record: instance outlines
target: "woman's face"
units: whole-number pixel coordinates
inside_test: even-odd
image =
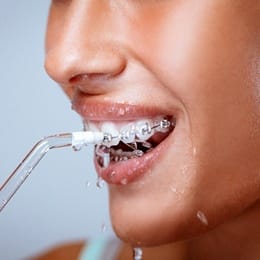
[[[53,0],[51,6],[46,41],[46,70],[53,79],[59,83],[72,102],[74,108],[85,120],[101,127],[103,121],[112,121],[117,127],[143,119],[153,119],[157,116],[169,116],[177,121],[175,128],[162,142],[160,137],[156,142],[156,148],[141,157],[121,162],[113,162],[105,169],[96,164],[98,172],[109,184],[111,218],[116,233],[123,239],[134,244],[145,245],[154,245],[192,237],[218,225],[242,212],[260,198],[260,82],[259,75],[260,63],[259,48],[260,44],[259,15],[260,2],[256,0],[199,0],[174,1],[170,0],[88,0]]]

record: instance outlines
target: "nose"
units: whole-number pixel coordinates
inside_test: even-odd
[[[46,49],[45,68],[50,77],[61,85],[76,85],[85,84],[91,81],[109,79],[117,77],[123,72],[126,66],[126,60],[120,48],[119,42],[117,38],[115,16],[112,16],[109,6],[105,3],[110,1],[91,1],[80,0],[72,1],[65,7],[51,7],[49,17],[46,38]]]

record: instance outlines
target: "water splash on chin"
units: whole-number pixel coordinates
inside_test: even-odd
[[[133,259],[136,260],[142,260],[143,250],[141,248],[137,247],[133,248]]]

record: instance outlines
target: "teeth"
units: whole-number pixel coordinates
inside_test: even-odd
[[[164,118],[166,117],[160,116],[162,117],[157,117],[153,119],[146,119],[140,120],[133,122],[115,122],[110,121],[100,122],[85,122],[85,128],[92,131],[101,131],[105,133],[105,138],[103,144],[109,147],[118,145],[120,141],[124,142],[126,144],[132,144],[136,142],[144,142],[148,140],[155,132],[168,132],[172,125],[172,122]]]
[[[109,139],[109,143],[108,141],[106,145],[108,147],[117,145],[120,141],[120,137],[119,132],[117,129],[115,124],[111,122],[104,122],[101,127],[101,131],[105,133],[109,133],[111,136],[112,137],[110,141]]]
[[[136,123],[136,137],[141,141],[145,141],[149,139],[154,133],[154,132],[151,127],[152,126],[152,122],[149,120],[141,120]]]
[[[158,131],[162,132],[164,133],[168,131],[168,130],[171,126],[171,122],[166,119],[164,119],[160,121],[159,126],[158,128],[157,126]]]
[[[121,133],[121,138],[122,142],[127,143],[125,144],[132,143],[135,141],[136,130],[135,129],[135,124],[133,123],[131,123],[121,128],[120,135]]]
[[[118,161],[126,161],[126,160],[138,157],[141,157],[144,153],[144,152],[140,150],[128,151],[124,151],[121,149],[116,150],[112,148],[111,147],[110,152],[111,160]]]
[[[105,146],[101,145],[96,147],[96,156],[98,156],[98,162],[100,166],[104,168],[108,167],[111,161],[118,162],[127,161],[127,160],[136,158],[141,157],[144,153],[144,152],[140,150],[128,151],[124,151],[121,149],[116,150],[112,148],[108,148]],[[109,149],[109,152],[107,152],[107,149]]]
[[[157,118],[140,120],[133,122],[117,122],[117,123],[109,121],[101,122],[84,122],[85,130],[96,131],[102,131],[104,136],[103,142],[96,146],[95,153],[97,157],[98,162],[101,167],[105,168],[109,166],[110,162],[120,162],[125,161],[143,156],[144,153],[151,151],[154,147],[153,140],[148,142],[147,140],[153,136],[157,132],[165,133],[171,130],[175,125],[175,121],[167,119],[169,117],[155,117]],[[119,143],[121,142],[125,144]]]

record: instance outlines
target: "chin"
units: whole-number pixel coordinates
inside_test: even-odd
[[[171,221],[162,221],[162,217],[158,214],[149,214],[150,209],[145,212],[135,212],[127,210],[121,211],[120,214],[118,209],[111,210],[111,219],[114,230],[116,234],[121,240],[134,246],[151,247],[178,241],[183,239],[182,229],[180,223],[178,226],[179,221],[175,218],[175,224],[173,220]]]
[[[131,193],[131,198],[124,196],[124,192],[120,191],[120,196],[117,195],[118,187],[110,187],[110,213],[112,225],[115,232],[118,237],[125,242],[135,246],[152,247],[160,245],[172,243],[185,240],[189,240],[206,232],[212,228],[213,223],[204,223],[197,217],[198,209],[195,205],[191,206],[192,201],[189,199],[189,195],[184,195],[182,199],[176,198],[170,201],[169,194],[162,196],[165,201],[155,201],[155,197],[157,196],[141,194],[139,198],[132,194]]]

